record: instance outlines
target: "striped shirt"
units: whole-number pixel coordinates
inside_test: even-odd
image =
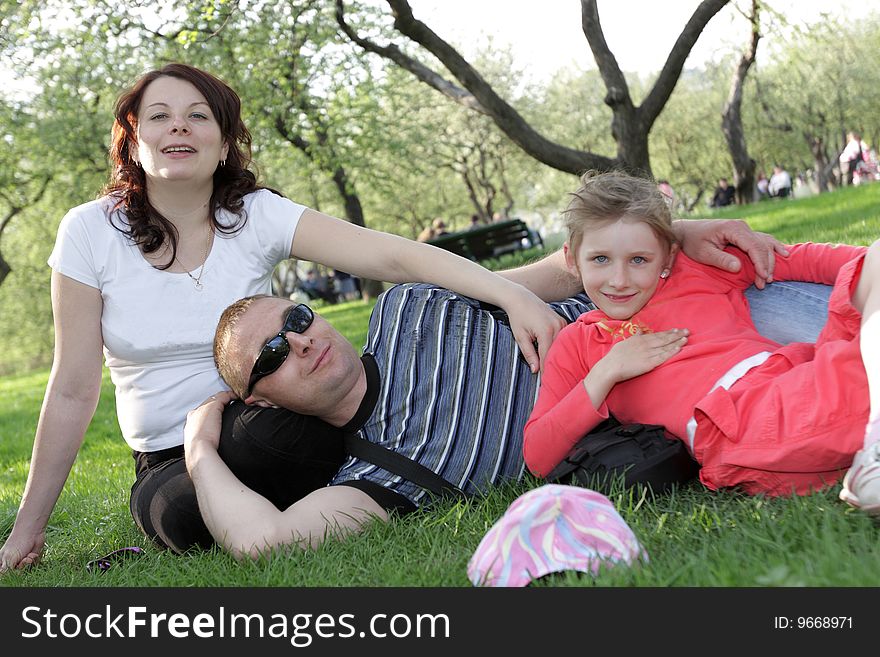
[[[521,478],[524,468],[522,453],[523,429],[536,399],[539,377],[531,373],[502,314],[482,309],[479,301],[425,283],[394,286],[380,297],[371,317],[365,353],[371,355],[378,366],[379,378],[367,384],[378,388],[376,405],[358,434],[363,438],[393,450],[426,466],[469,494],[485,491],[489,485]],[[428,493],[416,485],[362,459],[350,458],[332,480],[331,485],[357,480],[367,480],[397,492],[417,506],[426,503]],[[584,294],[550,306],[569,322],[593,308]]]

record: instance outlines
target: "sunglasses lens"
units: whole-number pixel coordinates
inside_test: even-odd
[[[301,334],[307,330],[311,324],[314,318],[312,310],[304,304],[300,304],[291,309],[285,322],[284,331],[290,331]]]
[[[269,341],[261,351],[254,368],[254,374],[258,376],[265,376],[277,370],[283,363],[289,352],[289,345],[286,339],[282,336],[276,336]]]

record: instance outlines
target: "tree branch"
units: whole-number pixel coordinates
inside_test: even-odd
[[[633,107],[626,79],[619,66],[615,57],[611,52],[606,42],[600,22],[596,0],[581,0],[582,16],[582,29],[592,52],[607,91],[605,103],[611,107],[624,106]]]
[[[421,81],[438,91],[458,104],[485,115],[490,114],[470,92],[456,85],[428,67],[405,54],[395,45],[381,46],[370,40],[359,35],[345,20],[345,9],[343,0],[336,0],[336,17],[337,23],[345,35],[352,41],[368,52],[374,53],[392,61],[414,75]]]
[[[535,131],[509,104],[499,97],[492,87],[482,77],[458,52],[423,23],[414,17],[411,8],[406,0],[386,0],[394,15],[394,27],[398,32],[424,47],[444,65],[472,96],[481,112],[488,114],[502,131],[532,157],[554,168],[578,175],[589,168],[608,170],[614,166],[616,160],[591,153],[572,149],[550,141]],[[405,55],[395,46],[381,47],[358,36],[344,20],[344,0],[336,0],[337,21],[344,33],[358,45],[399,64],[436,89],[442,76]],[[433,84],[425,78],[433,79]],[[458,93],[461,98],[468,98]]]
[[[724,6],[728,4],[729,0],[703,0],[697,8],[674,44],[662,69],[650,92],[638,109],[640,120],[645,128],[649,129],[659,115],[669,98],[680,76],[687,58],[700,35],[707,24]],[[582,0],[586,2],[595,2],[595,0]]]

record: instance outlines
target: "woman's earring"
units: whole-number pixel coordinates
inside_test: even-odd
[[[660,278],[662,279],[666,279],[669,275],[670,274],[670,270],[668,268],[663,270],[660,274]]]
[[[226,165],[226,159],[224,159],[220,161],[220,166],[223,167]]]

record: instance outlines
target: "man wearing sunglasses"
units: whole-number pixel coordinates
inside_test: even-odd
[[[324,463],[289,458],[286,481],[298,492],[279,492],[277,478],[260,471],[234,474],[223,461],[223,444],[242,444],[242,435],[287,435],[291,445],[306,445],[320,452],[302,418],[313,417],[338,430],[337,436],[323,432],[317,440],[325,447],[352,433],[420,463],[466,493],[475,493],[503,480],[516,480],[523,474],[522,433],[536,393],[537,377],[532,374],[501,314],[471,299],[428,284],[397,285],[382,296],[373,312],[364,356],[359,356],[347,340],[309,307],[274,297],[250,297],[227,307],[218,326],[214,352],[219,371],[234,392],[218,393],[190,415],[187,425],[187,462],[197,493],[202,516],[215,539],[236,555],[255,554],[282,541],[316,545],[329,533],[354,530],[371,517],[387,518],[390,512],[407,513],[428,502],[431,494],[414,483],[360,458],[340,459],[335,473],[327,477]],[[569,322],[590,307],[584,295],[551,306]],[[294,501],[303,481],[313,482],[321,473],[329,483]],[[228,403],[237,396],[246,403]]]

